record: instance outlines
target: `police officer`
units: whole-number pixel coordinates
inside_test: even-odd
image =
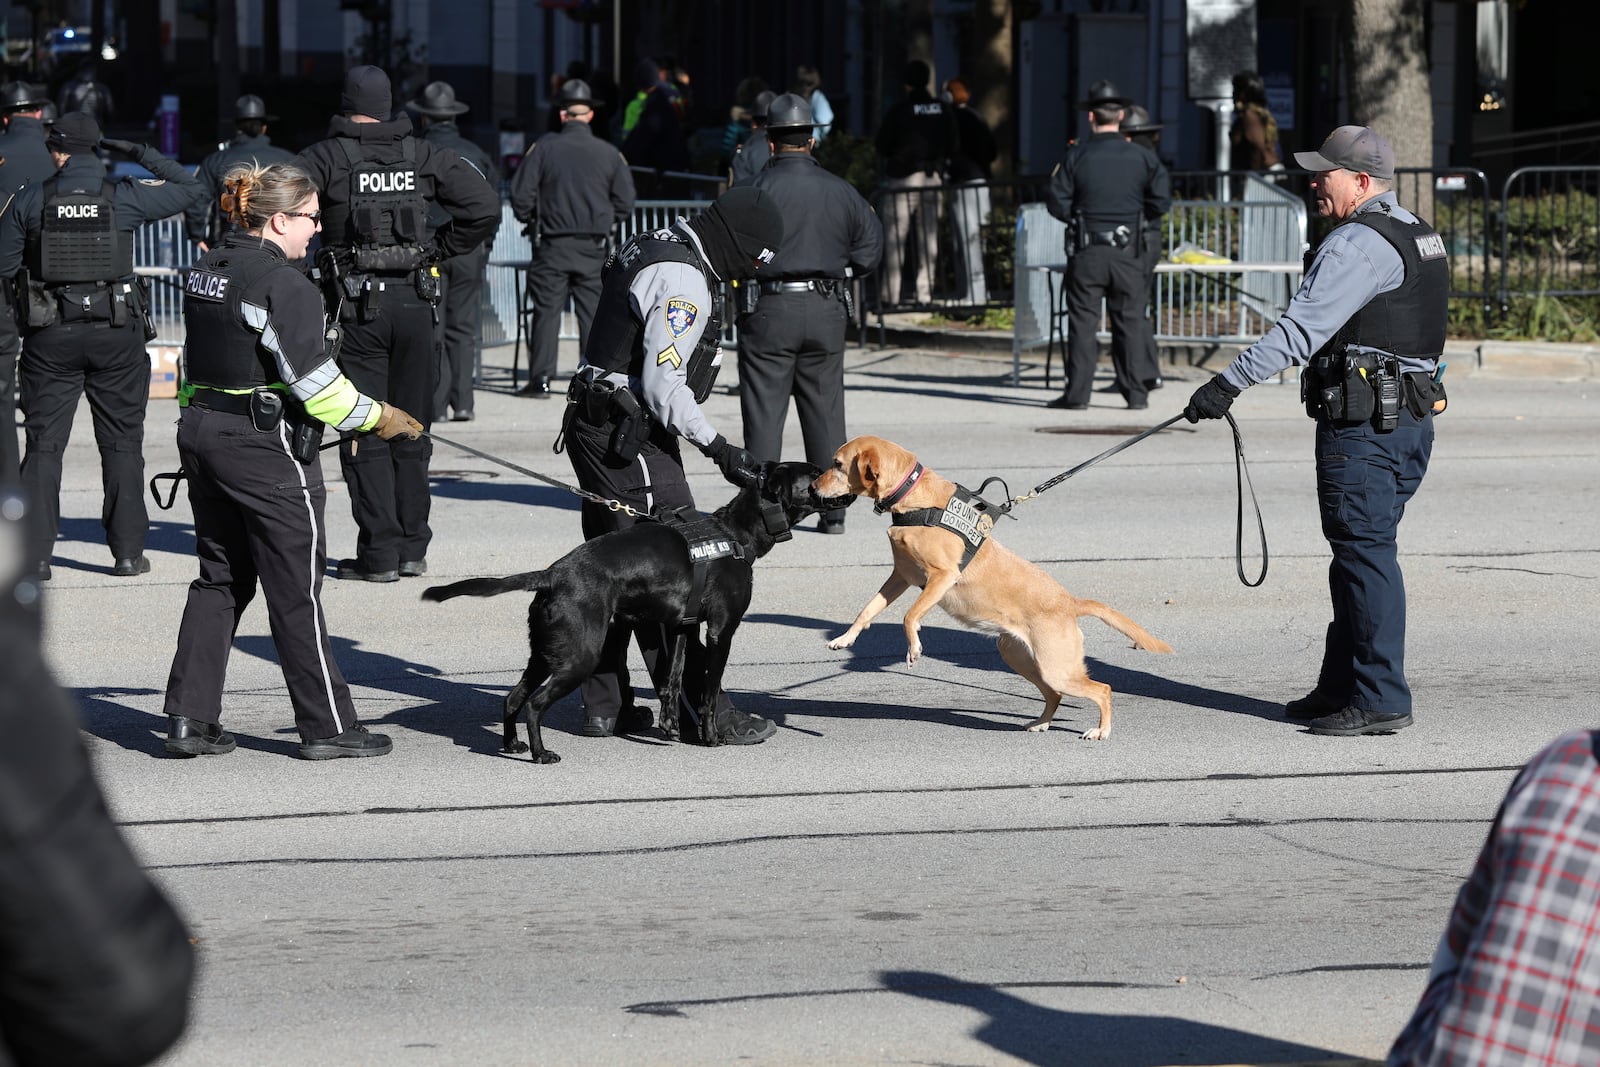
[[[1242,389],[1271,378],[1290,365],[1302,366],[1302,392],[1316,423],[1317,484],[1323,531],[1332,549],[1329,582],[1333,610],[1316,689],[1286,706],[1287,718],[1308,722],[1312,733],[1342,736],[1391,732],[1412,724],[1412,697],[1404,673],[1406,603],[1396,544],[1399,519],[1426,472],[1434,436],[1433,415],[1444,403],[1438,360],[1444,348],[1450,276],[1443,241],[1433,229],[1399,204],[1392,188],[1396,165],[1390,142],[1368,127],[1346,125],[1333,131],[1318,151],[1296,153],[1297,164],[1316,173],[1312,183],[1320,215],[1340,221],[1318,246],[1296,295],[1271,331],[1195,392],[1183,414],[1191,421],[1222,417]]]
[[[773,260],[783,236],[783,221],[770,195],[748,186],[726,191],[703,213],[662,230],[633,236],[607,264],[593,333],[570,387],[562,438],[580,487],[641,511],[694,505],[684,473],[678,438],[686,438],[711,459],[733,485],[751,484],[758,469],[750,454],[714,428],[699,406],[711,392],[720,362],[721,286],[731,279],[747,279]],[[596,673],[583,683],[584,735],[600,736],[649,728],[649,713],[634,706],[626,668],[628,624],[612,625]],[[719,693],[715,727],[724,744],[756,744],[777,730],[771,721],[739,712]],[[586,540],[633,524],[633,517],[586,500],[581,508]],[[650,625],[639,630],[637,640],[659,690],[668,666],[661,629]],[[689,689],[686,699],[695,704],[701,695]]]
[[[6,131],[0,135],[0,216],[9,211],[11,198],[25,184],[40,182],[54,175],[56,166],[45,144],[45,130],[42,124],[42,108],[48,102],[38,88],[20,80],[0,85],[0,108],[5,114]],[[0,485],[14,485],[18,482],[20,454],[15,425],[17,360],[21,350],[21,338],[15,322],[10,285],[0,284],[0,411],[5,412],[0,417]]]
[[[585,350],[591,335],[612,228],[628,219],[634,207],[635,186],[626,161],[618,150],[593,134],[590,125],[594,116],[593,94],[587,82],[573,78],[563,83],[560,93],[562,127],[557,134],[543,136],[530,147],[512,180],[512,206],[515,217],[523,224],[535,248],[526,279],[533,306],[529,383],[519,393],[541,399],[550,397],[550,379],[557,373],[560,317],[570,295],[578,318],[580,353]]]
[[[1170,207],[1170,178],[1165,167],[1150,149],[1129,142],[1118,129],[1128,102],[1110,81],[1098,81],[1080,105],[1088,111],[1092,134],[1088,140],[1072,147],[1052,175],[1047,194],[1047,208],[1053,216],[1068,223],[1067,246],[1068,266],[1064,283],[1069,322],[1065,391],[1047,406],[1079,411],[1088,407],[1099,350],[1097,332],[1103,299],[1108,310],[1113,343],[1142,364],[1130,374],[1124,394],[1130,409],[1148,408],[1147,396],[1156,376],[1156,368],[1146,365],[1152,327],[1146,309],[1148,282],[1144,268],[1144,218],[1160,218]]]
[[[324,309],[317,288],[289,261],[302,259],[321,222],[317,192],[308,175],[294,166],[243,164],[224,175],[219,205],[233,232],[189,270],[185,282],[185,397],[176,438],[193,510],[200,574],[190,586],[164,702],[170,725],[166,751],[181,756],[228,753],[236,742],[220,725],[225,668],[234,633],[259,581],[300,736],[300,756],[309,759],[385,755],[391,740],[359,726],[346,684],[335,661],[319,596],[326,563],[325,490],[318,451],[325,423],[346,434],[372,432],[378,439],[417,439],[423,427],[402,410],[362,394],[337,368],[326,343],[337,338],[337,326],[325,333]]]
[[[205,188],[205,195],[185,212],[186,234],[204,252],[219,241],[223,230],[224,218],[217,206],[223,176],[239,164],[251,162],[264,166],[293,161],[294,153],[273,144],[267,134],[268,124],[277,121],[277,116],[268,114],[264,102],[259,96],[247,94],[237,98],[235,108],[236,135],[229,143],[202,160],[196,175]]]
[[[149,390],[148,297],[133,275],[133,231],[142,224],[182,212],[200,193],[200,185],[183,167],[146,145],[101,139],[100,127],[87,113],[69,111],[58,120],[46,140],[58,173],[17,193],[0,223],[0,277],[10,277],[25,267],[27,279],[18,278],[17,322],[25,339],[20,374],[26,445],[20,478],[41,519],[39,575],[48,578],[49,556],[58,532],[62,459],[80,396],[87,395],[93,413],[105,492],[102,520],[118,577],[145,573],[151,568],[143,553],[149,528],[144,496],[142,444]],[[155,177],[111,182],[94,150],[101,145],[138,161]]]
[[[480,304],[485,274],[494,234],[467,253],[444,260],[440,265],[442,288],[442,353],[432,410],[435,421],[443,421],[453,408],[455,421],[470,421],[474,416],[474,385],[480,345]],[[498,172],[485,150],[461,134],[455,120],[470,107],[458,100],[451,84],[437,80],[427,85],[407,107],[417,117],[424,141],[455,152],[492,185],[498,186]],[[436,205],[430,207],[430,220],[437,229],[447,224],[450,216]]]
[[[956,144],[957,133],[952,108],[928,93],[931,71],[927,63],[916,59],[906,64],[902,78],[906,94],[886,112],[875,142],[887,178],[888,192],[882,203],[887,239],[885,303],[893,305],[900,301],[903,272],[913,213],[917,220],[917,269],[913,286],[916,303],[925,305],[932,302],[931,282],[937,248],[939,204],[936,192],[942,183],[942,172]]]
[[[749,183],[766,165],[772,154],[771,144],[767,131],[770,108],[777,95],[770,90],[762,90],[753,100],[751,113],[752,133],[736,150],[729,169],[729,186]]]
[[[1095,391],[1128,394],[1130,380],[1144,382],[1147,392],[1161,387],[1159,356],[1153,329],[1145,335],[1145,346],[1143,352],[1131,354],[1114,339],[1111,351],[1114,377],[1112,383]],[[1155,307],[1155,269],[1162,257],[1162,219],[1145,217],[1142,222],[1140,262],[1145,278],[1147,307]],[[1125,108],[1119,130],[1127,140],[1145,147],[1159,155],[1158,146],[1163,125],[1153,122],[1147,110],[1135,103]]]
[[[871,276],[883,254],[883,229],[868,204],[849,183],[819,166],[814,158],[814,117],[804,97],[788,93],[778,96],[771,105],[767,130],[776,156],[752,183],[772,198],[784,220],[784,247],[749,290],[759,300],[740,320],[740,398],[745,445],[758,462],[781,459],[784,426],[792,394],[798,411],[808,461],[825,469],[845,439],[844,358],[849,276]],[[821,516],[818,528],[826,533],[843,533],[843,509]]]
[[[331,120],[329,138],[305,149],[295,161],[320,189],[324,214],[322,266],[325,302],[345,329],[340,366],[362,392],[431,420],[438,365],[436,334],[440,259],[466,254],[488,239],[497,225],[500,203],[493,187],[457,154],[414,137],[409,118],[388,119],[392,109],[390,78],[376,66],[356,66],[348,73],[341,98],[341,114]],[[430,439],[389,442],[351,434],[340,444],[340,459],[358,532],[356,556],[339,562],[339,577],[384,583],[426,573],[426,552],[431,539],[428,470],[432,449]],[[437,204],[450,216],[450,223],[436,230],[429,221],[429,204]]]

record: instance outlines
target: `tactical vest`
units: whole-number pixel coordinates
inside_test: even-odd
[[[357,272],[402,273],[422,267],[427,259],[423,246],[430,236],[427,215],[428,204],[421,190],[415,137],[406,136],[401,143],[401,158],[388,164],[367,158],[358,140],[342,136],[338,140],[350,163],[348,218],[343,239],[353,251],[353,267]]]
[[[629,294],[637,275],[648,266],[664,262],[686,263],[701,272],[711,295],[711,307],[699,342],[685,364],[685,376],[698,404],[709,397],[721,362],[718,343],[721,333],[721,283],[707,270],[687,239],[668,228],[634,236],[609,259],[604,269],[599,309],[631,309]],[[632,313],[596,314],[584,354],[587,364],[608,372],[625,372],[631,377],[642,377],[644,364],[643,323]]]
[[[223,390],[243,390],[277,383],[280,379],[275,358],[263,343],[263,335],[247,326],[240,305],[259,281],[277,269],[293,270],[287,263],[267,252],[248,248],[224,247],[212,251],[190,269],[185,279],[183,307],[186,330],[184,361],[186,381]]]
[[[1450,277],[1443,238],[1424,222],[1406,223],[1381,210],[1357,213],[1349,222],[1369,227],[1391,244],[1403,260],[1405,278],[1398,289],[1375,296],[1336,332],[1327,351],[1340,351],[1347,345],[1358,345],[1396,355],[1430,360],[1442,354],[1445,344]]]
[[[102,178],[94,190],[89,182],[65,184],[57,177],[43,183],[43,206],[39,244],[40,266],[38,280],[48,284],[106,282],[125,277],[133,272],[132,235],[117,231],[114,202],[115,184]]]

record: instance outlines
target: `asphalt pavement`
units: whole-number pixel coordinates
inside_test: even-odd
[[[1094,619],[1083,622],[1092,675],[1114,688],[1114,737],[1086,742],[1095,709],[1070,700],[1047,733],[1022,732],[1041,703],[1032,685],[1005,669],[992,640],[936,612],[923,629],[924,658],[908,669],[898,603],[847,652],[826,649],[888,575],[887,520],[858,503],[841,537],[803,529],[757,564],[755,600],[734,645],[726,684],[741,708],[777,721],[778,735],[759,747],[707,749],[651,737],[584,739],[575,696],[551,709],[544,734],[563,761],[547,767],[499,754],[499,703],[526,663],[526,596],[422,603],[426,584],[541,568],[579,542],[576,497],[473,456],[436,446],[430,575],[385,586],[326,580],[323,604],[362,719],[396,740],[388,758],[303,763],[261,605],[241,622],[224,702],[236,753],[184,761],[164,757],[163,690],[194,559],[188,502],[153,515],[149,575],[115,579],[99,525],[101,482],[86,406],[67,454],[62,536],[45,600],[47,657],[84,712],[85,737],[116,819],[191,924],[201,964],[188,1034],[168,1064],[1080,1064],[1110,1067],[1380,1059],[1414,1006],[1451,903],[1516,768],[1559,732],[1600,722],[1594,618],[1600,617],[1600,383],[1453,368],[1431,470],[1401,526],[1417,724],[1391,737],[1316,738],[1280,714],[1313,683],[1329,613],[1307,420],[1292,384],[1255,387],[1234,404],[1271,554],[1265,584],[1247,589],[1235,574],[1236,473],[1226,425],[1179,423],[1020,506],[996,535],[1078,594],[1111,604],[1175,647],[1171,657],[1140,652]],[[1207,369],[1178,366],[1144,412],[1098,392],[1089,412],[1047,411],[1037,359],[1013,388],[1009,354],[851,349],[848,428],[897,440],[943,475],[970,487],[1000,474],[1014,495],[1177,413]],[[562,480],[571,469],[552,449],[562,403],[512,397],[498,349],[473,422],[440,424],[440,433]],[[175,468],[173,401],[151,402],[146,455],[150,473]],[[352,554],[355,529],[330,455],[329,555]],[[689,451],[690,485],[707,508],[733,495],[709,462]],[[738,437],[738,398],[719,392],[706,406],[713,423]],[[1244,570],[1261,566],[1251,522]],[[802,453],[791,414],[788,459]]]

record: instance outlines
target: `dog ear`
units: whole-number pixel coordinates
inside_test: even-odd
[[[878,480],[881,463],[876,451],[871,445],[864,445],[859,448],[855,458],[858,476],[863,486],[869,490],[874,488]]]

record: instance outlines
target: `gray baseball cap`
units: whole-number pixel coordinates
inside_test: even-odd
[[[1393,149],[1389,141],[1367,126],[1346,125],[1337,128],[1326,138],[1317,152],[1295,152],[1295,161],[1300,167],[1312,171],[1322,171],[1340,169],[1365,173],[1381,180],[1392,181],[1395,175],[1395,158]]]

